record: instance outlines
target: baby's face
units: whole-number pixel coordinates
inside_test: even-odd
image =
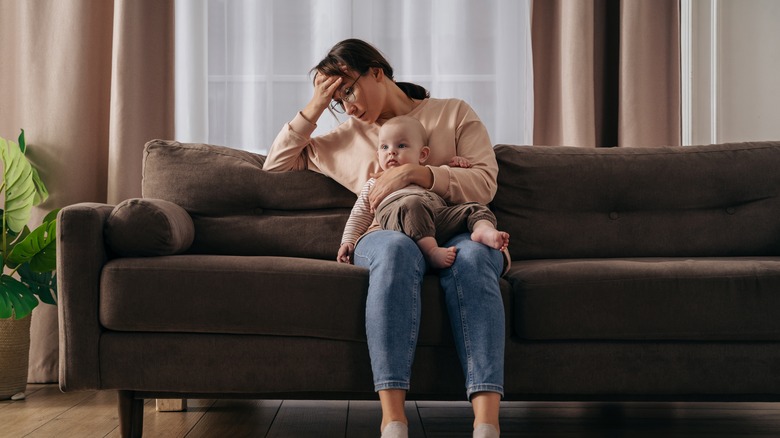
[[[414,130],[406,129],[400,124],[382,126],[379,135],[379,146],[377,151],[380,165],[384,171],[385,170],[405,164],[419,164],[421,160],[422,149],[424,145],[424,139],[418,138]]]

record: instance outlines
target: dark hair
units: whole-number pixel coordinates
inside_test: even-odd
[[[325,58],[312,68],[310,73],[323,74],[327,76],[337,76],[346,77],[341,67],[345,66],[349,69],[358,72],[361,76],[365,74],[372,68],[377,67],[382,69],[385,76],[393,80],[393,68],[379,50],[368,43],[359,39],[346,39],[334,45]],[[396,84],[408,97],[416,99],[422,99],[430,97],[430,93],[422,86],[406,82],[397,82]]]

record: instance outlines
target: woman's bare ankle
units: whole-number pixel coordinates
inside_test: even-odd
[[[396,423],[401,423],[408,426],[408,420],[405,411],[405,403],[406,391],[397,389],[388,389],[378,391],[382,410],[382,419],[380,427],[380,432],[385,432],[387,426]],[[399,436],[397,433],[403,428],[396,424],[392,426],[394,430],[389,431],[388,436]]]

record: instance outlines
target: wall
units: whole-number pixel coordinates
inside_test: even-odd
[[[699,144],[743,141],[780,140],[780,2],[773,0],[689,0],[690,14],[690,83],[687,87],[690,91],[689,134],[683,136],[686,144]]]

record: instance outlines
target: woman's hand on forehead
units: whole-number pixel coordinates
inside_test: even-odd
[[[339,89],[343,82],[343,78],[338,76],[327,76],[318,74],[315,80],[315,96],[324,103],[325,107],[329,104],[338,89]]]

